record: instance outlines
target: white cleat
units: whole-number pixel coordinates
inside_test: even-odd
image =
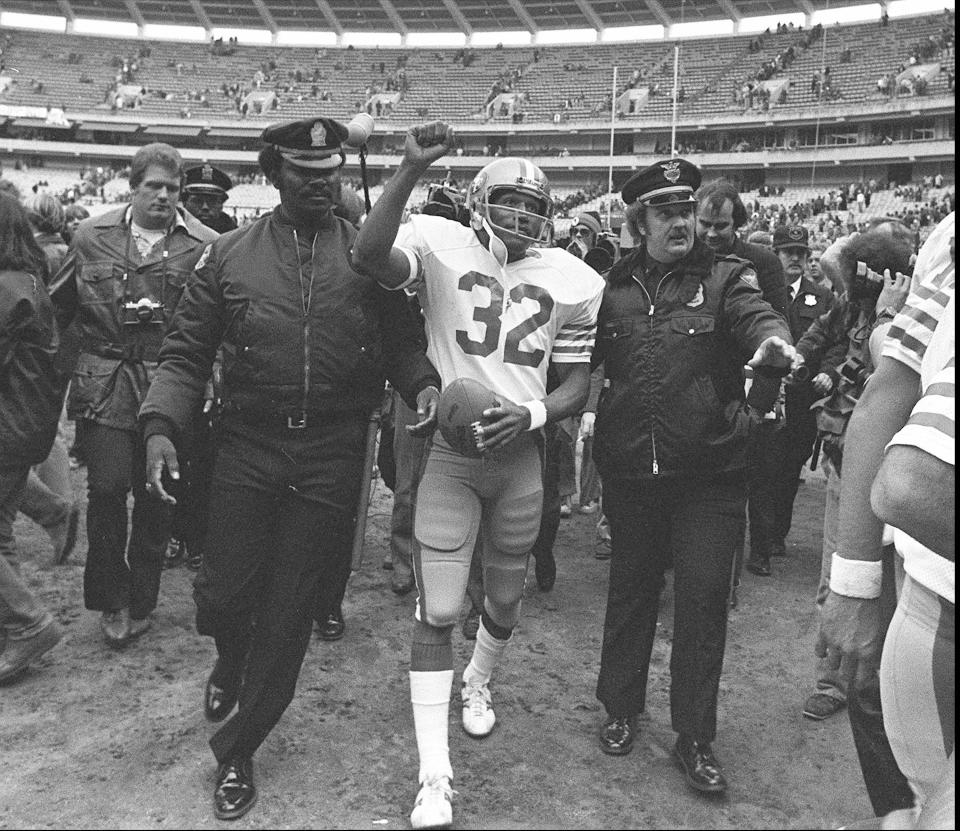
[[[491,693],[487,684],[477,686],[464,683],[461,690],[462,704],[462,726],[466,733],[475,738],[482,738],[488,736],[492,731],[497,720],[492,705]]]
[[[440,776],[424,782],[419,790],[410,819],[412,828],[417,829],[449,828],[453,821],[452,800],[454,792],[452,788],[450,779],[446,776]]]

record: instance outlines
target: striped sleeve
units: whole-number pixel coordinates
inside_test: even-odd
[[[914,446],[950,465],[955,465],[955,358],[951,358],[943,369],[936,374],[915,406],[907,423],[893,438],[888,446],[901,445]]]
[[[904,307],[897,315],[889,328],[883,346],[882,355],[896,360],[919,373],[924,355],[938,323],[943,316],[943,312],[954,292],[955,269],[952,263],[947,269],[932,277],[912,291]]]
[[[559,328],[553,346],[551,360],[557,363],[574,363],[589,362],[594,346],[597,327],[597,316],[602,295],[602,289],[596,294],[586,298],[576,304],[575,312]]]

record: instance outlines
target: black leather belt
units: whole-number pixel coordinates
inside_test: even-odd
[[[281,412],[246,411],[228,407],[224,408],[223,419],[234,420],[247,425],[278,430],[298,430],[315,429],[322,425],[329,425],[353,419],[366,419],[360,414],[348,411],[313,411],[292,413]]]

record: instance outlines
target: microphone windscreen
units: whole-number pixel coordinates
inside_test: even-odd
[[[349,147],[358,148],[362,147],[368,140],[374,129],[374,120],[368,113],[359,113],[347,124],[348,136],[344,144]]]

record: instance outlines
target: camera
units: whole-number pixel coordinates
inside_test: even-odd
[[[135,325],[164,324],[164,308],[162,303],[156,302],[147,297],[138,300],[125,302],[123,306],[123,325]]]
[[[841,379],[841,383],[844,382],[850,387],[857,388],[862,388],[870,375],[861,359],[851,356],[837,369]]]
[[[850,295],[852,299],[870,298],[874,299],[880,296],[884,283],[884,276],[871,269],[864,261],[857,261],[856,269],[851,286]]]

